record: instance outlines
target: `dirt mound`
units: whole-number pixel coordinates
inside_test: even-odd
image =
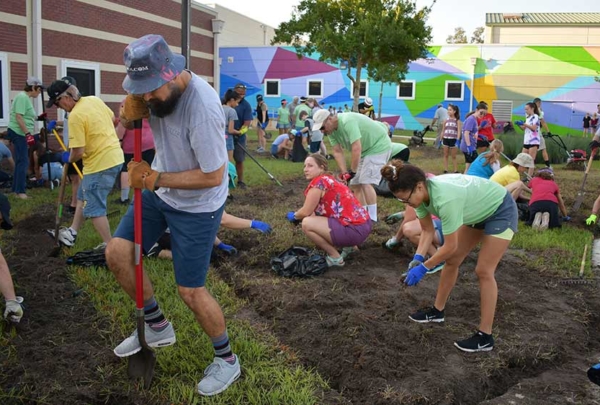
[[[598,390],[586,379],[585,370],[596,359],[600,349],[598,340],[600,300],[595,289],[584,286],[562,286],[554,279],[544,278],[515,255],[507,254],[497,270],[499,297],[494,330],[496,345],[494,351],[483,354],[463,354],[452,345],[454,341],[472,335],[479,323],[479,287],[474,271],[476,254],[471,254],[461,268],[458,282],[446,307],[446,322],[441,325],[422,325],[409,321],[408,315],[424,305],[432,305],[440,274],[427,276],[418,287],[406,288],[399,283],[400,273],[407,267],[409,256],[387,251],[373,243],[367,243],[343,268],[330,270],[322,276],[308,280],[289,280],[277,278],[270,269],[266,260],[247,260],[260,248],[252,234],[239,232],[231,242],[243,251],[233,264],[221,267],[220,273],[233,284],[238,295],[247,298],[264,323],[269,324],[283,344],[291,348],[307,366],[318,370],[349,404],[561,404],[568,403],[587,404],[598,403]],[[248,201],[260,198],[261,190],[252,190],[234,200],[227,210],[233,214]],[[297,195],[288,200],[278,196],[278,203],[288,206],[297,205]],[[385,224],[377,224],[377,232],[384,232]]]
[[[125,373],[124,363],[115,357],[105,336],[111,333],[110,325],[97,314],[90,301],[69,279],[64,259],[47,257],[53,246],[53,242],[42,230],[53,227],[53,207],[46,207],[30,217],[18,223],[7,240],[3,240],[3,249],[16,284],[16,294],[24,296],[25,314],[15,333],[4,333],[14,350],[0,350],[0,389],[7,397],[0,396],[2,405],[35,404],[79,405],[84,404],[112,404],[127,405],[156,403],[144,398],[138,391],[130,392],[122,383]]]

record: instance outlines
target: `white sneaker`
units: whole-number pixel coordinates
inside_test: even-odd
[[[220,393],[224,391],[234,382],[239,378],[241,373],[239,358],[235,355],[235,363],[231,365],[221,358],[215,357],[212,364],[207,367],[204,372],[204,378],[198,383],[198,393],[205,396],[212,396]]]
[[[149,347],[153,348],[164,347],[172,345],[176,342],[176,337],[171,323],[169,322],[168,326],[163,330],[159,332],[155,331],[147,324],[145,324],[145,340]],[[138,337],[137,327],[132,334],[117,346],[114,350],[115,355],[119,357],[128,357],[140,351],[141,347]]]
[[[59,231],[58,240],[63,245],[68,247],[72,247],[76,240],[77,235],[75,235],[71,232],[70,228],[64,227],[60,227]],[[49,229],[45,232],[53,238],[55,237],[55,229]]]

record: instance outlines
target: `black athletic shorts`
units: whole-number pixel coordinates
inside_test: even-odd
[[[456,142],[457,144],[457,139],[455,138],[443,138],[442,142],[444,146],[451,148],[457,147]]]
[[[525,144],[524,143],[523,148],[528,150],[533,147],[538,147],[538,149],[540,145],[538,144]]]
[[[476,159],[478,155],[476,151],[474,151],[470,153],[466,152],[463,152],[463,153],[465,157],[465,163],[469,163],[467,164],[473,163]]]

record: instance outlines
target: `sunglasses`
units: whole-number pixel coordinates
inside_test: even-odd
[[[396,197],[397,200],[403,203],[408,204],[416,187],[415,188],[414,186],[409,195],[406,199],[403,199]]]

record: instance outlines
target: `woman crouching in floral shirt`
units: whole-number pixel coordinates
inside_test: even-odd
[[[288,212],[287,219],[291,222],[302,222],[302,229],[306,236],[328,254],[326,258],[328,266],[343,266],[345,257],[354,250],[355,246],[363,243],[371,232],[372,226],[367,210],[360,204],[358,200],[347,186],[334,178],[332,174],[328,172],[328,163],[323,155],[316,153],[308,156],[304,163],[304,175],[310,182],[305,191],[305,202],[300,210]],[[336,249],[343,248],[341,253]]]

